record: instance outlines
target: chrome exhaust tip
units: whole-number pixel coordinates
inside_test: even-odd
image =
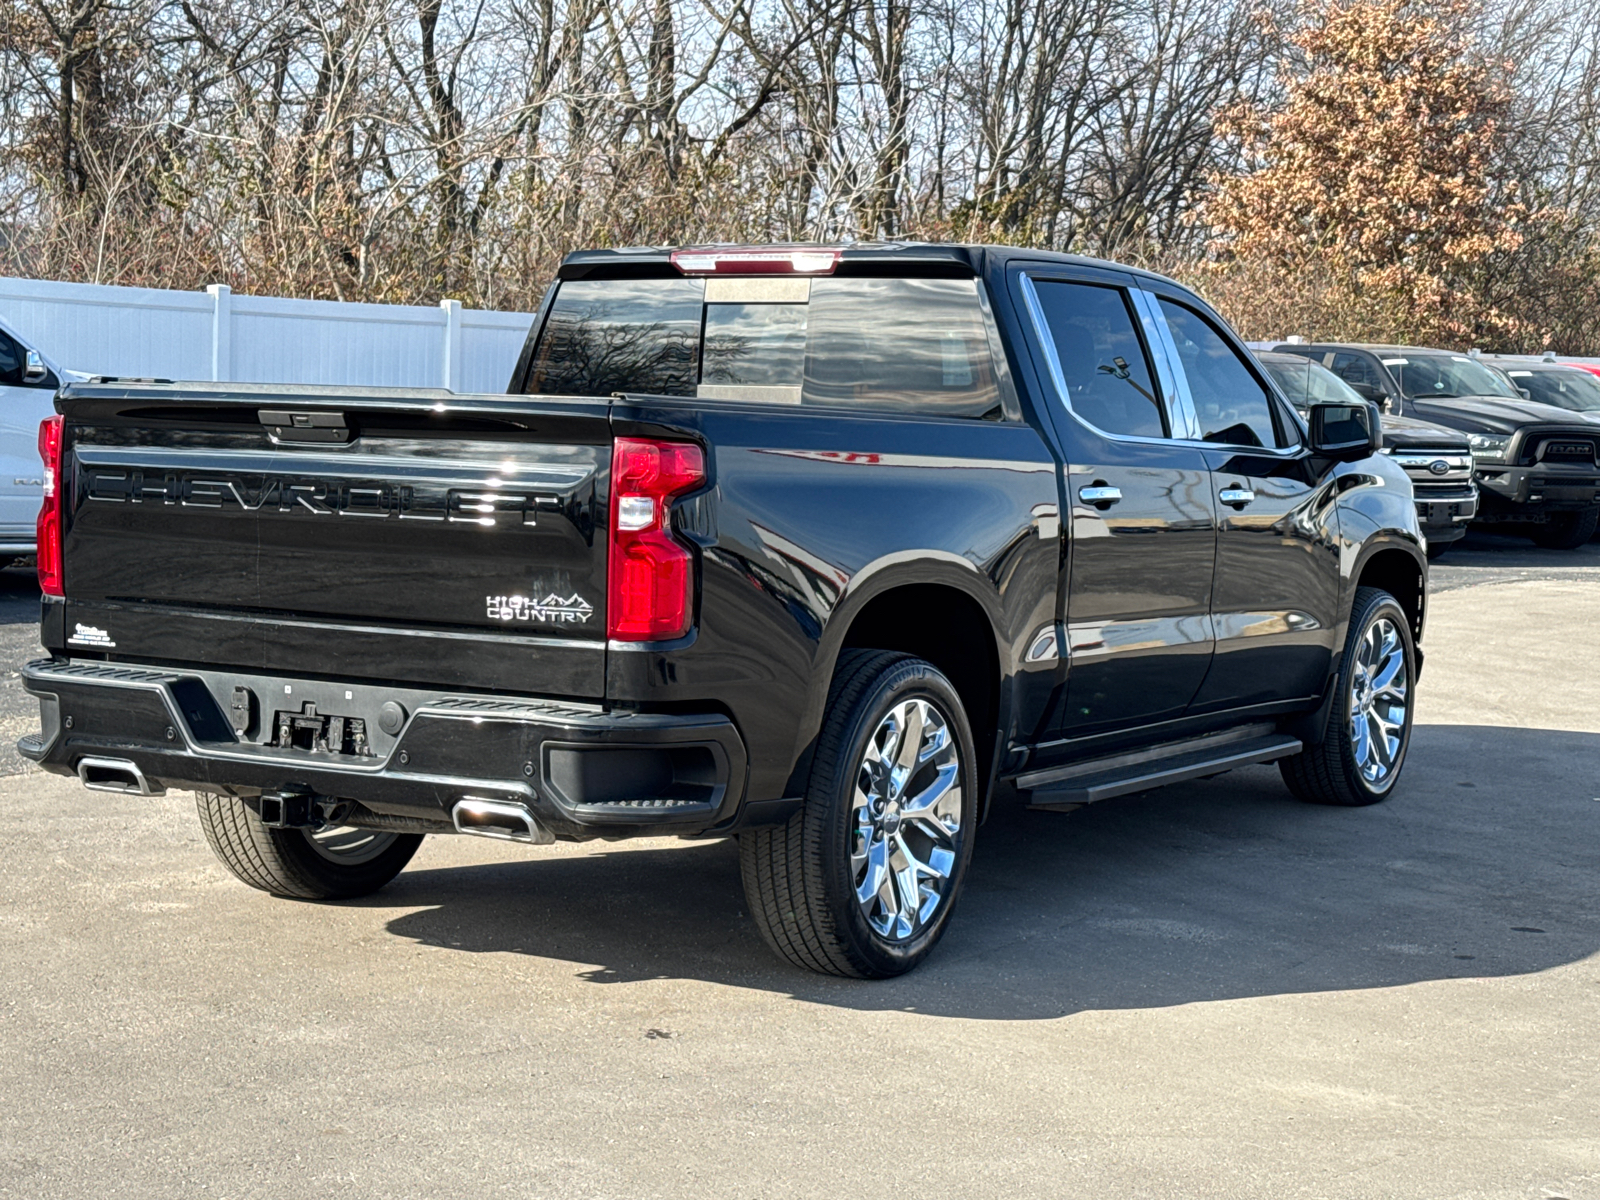
[[[144,777],[139,767],[129,760],[95,757],[86,757],[79,760],[76,772],[85,787],[92,790],[129,795],[153,796],[165,794],[165,789],[154,786]]]
[[[525,804],[464,796],[452,809],[452,818],[456,831],[460,833],[532,844],[554,844],[555,836],[538,823]]]

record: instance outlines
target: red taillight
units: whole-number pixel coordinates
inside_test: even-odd
[[[706,480],[703,452],[697,444],[620,438],[615,441],[612,465],[610,510],[611,526],[608,595],[608,637],[628,641],[670,640],[687,634],[693,619],[693,558],[690,550],[674,538],[666,526],[670,499],[700,486]]]
[[[61,513],[62,499],[61,460],[64,419],[60,414],[43,419],[39,427],[38,446],[42,464],[43,499],[36,526],[36,556],[39,587],[45,595],[64,597],[62,562],[62,534]]]
[[[770,246],[766,247],[706,247],[675,250],[669,255],[673,266],[686,275],[780,274],[799,275],[826,275],[834,273],[842,254],[841,248],[806,246]]]

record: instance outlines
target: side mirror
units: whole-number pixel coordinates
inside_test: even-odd
[[[1356,405],[1331,402],[1312,404],[1310,411],[1310,448],[1314,454],[1342,461],[1352,461],[1364,458],[1378,451],[1382,440],[1380,419],[1376,406],[1371,404]]]
[[[22,377],[24,385],[34,385],[42,382],[47,378],[49,371],[38,352],[32,349],[27,349],[25,355],[25,364]]]
[[[1387,398],[1382,389],[1376,385],[1366,382],[1357,382],[1345,380],[1349,387],[1364,399],[1376,403],[1384,403]]]
[[[1531,390],[1521,387],[1517,387],[1516,390],[1523,400],[1532,400]]]

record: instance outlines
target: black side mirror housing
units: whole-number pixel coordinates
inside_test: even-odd
[[[1355,404],[1332,402],[1321,402],[1311,405],[1309,416],[1310,446],[1313,453],[1340,461],[1355,461],[1377,452],[1382,444],[1381,419],[1376,405],[1371,403]]]
[[[1349,387],[1365,400],[1377,403],[1383,403],[1387,398],[1382,389],[1376,385],[1366,382],[1354,382],[1345,380]]]

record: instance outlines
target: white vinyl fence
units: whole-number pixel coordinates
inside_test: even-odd
[[[65,368],[96,374],[193,380],[447,388],[459,392],[504,392],[534,315],[464,309],[459,301],[447,300],[432,308],[235,295],[223,284],[192,292],[80,284],[0,277],[0,316],[21,337]]]

